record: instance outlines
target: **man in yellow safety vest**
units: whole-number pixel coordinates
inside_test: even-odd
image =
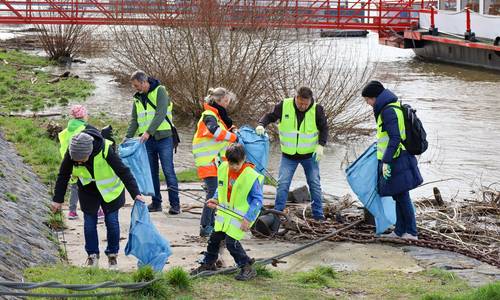
[[[271,123],[279,121],[279,135],[282,154],[279,173],[277,192],[275,202],[275,209],[281,211],[285,209],[286,201],[293,176],[298,165],[301,164],[305,173],[311,196],[312,203],[311,203],[313,218],[319,221],[324,220],[324,216],[322,206],[322,194],[320,182],[319,166],[319,162],[323,155],[323,150],[328,138],[328,126],[323,107],[314,101],[312,90],[307,87],[300,87],[295,98],[288,98],[275,105],[274,110],[261,118],[259,124],[256,128],[256,133],[260,135],[264,135],[266,126]]]

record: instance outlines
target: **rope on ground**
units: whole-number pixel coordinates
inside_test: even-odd
[[[339,229],[333,230],[333,232],[323,237],[303,245],[291,250],[274,256],[266,259],[260,259],[255,262],[255,265],[259,265],[262,266],[270,264],[274,266],[283,261],[279,261],[286,257],[294,254],[307,248],[311,247],[328,239],[338,234],[343,231],[347,230],[360,224],[364,220],[359,220]],[[193,278],[202,277],[206,277],[219,274],[228,274],[233,273],[239,269],[236,267],[232,267],[214,271],[204,271],[192,276]]]
[[[5,296],[32,297],[68,298],[71,297],[100,297],[126,294],[136,292],[150,285],[159,279],[155,279],[147,282],[129,283],[116,283],[111,281],[95,284],[64,284],[52,281],[36,283],[30,282],[20,282],[0,281],[0,287],[19,290],[30,290],[40,288],[61,288],[76,291],[90,291],[102,288],[121,288],[126,290],[113,292],[94,293],[66,294],[51,294],[39,293],[17,292],[6,290],[0,290],[0,295]]]

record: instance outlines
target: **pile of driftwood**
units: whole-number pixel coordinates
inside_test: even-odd
[[[364,243],[386,242],[404,244],[453,251],[496,266],[500,268],[500,192],[485,186],[473,199],[467,199],[443,201],[437,189],[433,198],[423,198],[415,201],[419,234],[419,241],[376,237],[374,233],[374,226],[365,222],[330,239],[334,241],[348,241]],[[338,229],[361,219],[366,219],[364,212],[359,203],[348,195],[325,203],[324,209],[327,220],[323,222],[317,222],[311,219],[310,205],[291,205],[287,210],[288,219],[282,223],[280,231],[274,238],[289,240],[307,240],[320,238],[332,232],[333,229]]]

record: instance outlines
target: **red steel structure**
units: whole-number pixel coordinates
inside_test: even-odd
[[[10,1],[0,0],[0,24],[75,24],[98,25],[147,25],[182,26],[186,24],[213,25],[235,28],[255,28],[264,27],[287,28],[344,29],[372,30],[380,33],[401,32],[414,28],[418,22],[418,13],[437,3],[423,0],[322,0],[267,1],[261,0],[172,0],[168,1],[142,0],[112,0],[106,1],[84,0],[45,0],[16,0]]]

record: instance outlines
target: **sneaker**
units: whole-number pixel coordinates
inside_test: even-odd
[[[157,204],[151,203],[152,204],[148,205],[148,211],[151,212],[160,212],[162,211],[162,207],[161,204]]]
[[[86,263],[87,268],[88,267],[98,268],[99,264],[99,258],[98,254],[89,254]]]
[[[102,208],[99,208],[98,213],[97,212],[98,219],[102,219],[106,216],[105,215],[103,211]]]
[[[239,274],[235,276],[235,279],[241,281],[246,281],[256,277],[257,273],[250,263],[248,263],[242,267]]]
[[[169,208],[168,214],[173,215],[177,215],[181,213],[181,209],[180,208],[176,208],[170,207],[170,210]]]
[[[397,235],[393,230],[391,233],[387,234],[381,234],[380,237],[383,238],[401,238],[401,236]]]
[[[76,211],[70,211],[68,214],[68,218],[69,220],[73,220],[78,219],[78,215]]]
[[[405,232],[402,236],[403,239],[412,240],[418,240],[418,236],[416,236],[406,233]]]
[[[108,266],[109,270],[113,270],[114,271],[118,270],[117,261],[117,254],[109,254],[107,255],[108,259]]]
[[[215,263],[208,264],[202,263],[198,268],[191,270],[190,275],[193,276],[205,271],[216,271],[217,269]]]
[[[200,228],[200,237],[209,237],[213,231],[213,227],[211,226],[205,226]]]

